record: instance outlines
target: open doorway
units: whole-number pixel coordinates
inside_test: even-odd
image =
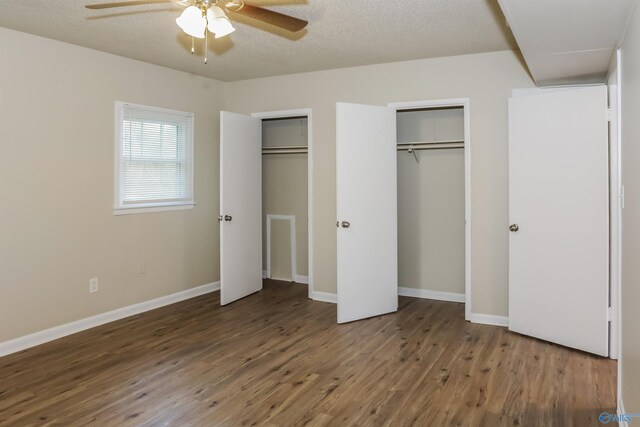
[[[311,111],[307,109],[287,111],[256,113],[251,116],[261,119],[262,127],[262,228],[263,278],[306,284],[309,286],[309,297],[313,296],[311,245],[312,241],[311,200]]]
[[[471,321],[471,303],[470,258],[471,254],[470,187],[470,144],[468,99],[454,99],[390,104],[396,111],[398,183],[398,279],[399,295],[465,303],[465,318]]]

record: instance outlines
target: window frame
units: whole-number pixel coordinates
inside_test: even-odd
[[[114,196],[113,215],[136,214],[150,212],[173,211],[180,210],[193,209],[196,204],[194,190],[195,185],[194,180],[194,153],[195,149],[194,124],[194,113],[168,109],[119,101],[115,101],[115,127],[114,186]],[[191,127],[191,131],[190,138],[186,138],[185,143],[191,151],[188,155],[190,182],[189,180],[191,198],[189,200],[171,201],[153,201],[137,203],[123,203],[123,190],[124,180],[122,174],[122,162],[123,130],[124,112],[125,106],[169,114],[186,118],[185,122],[188,122]]]

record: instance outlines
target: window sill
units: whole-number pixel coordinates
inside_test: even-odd
[[[173,202],[171,203],[160,203],[148,204],[132,205],[125,207],[116,207],[113,211],[113,215],[121,215],[136,214],[157,212],[185,210],[193,209],[196,203],[192,202],[183,202],[177,203]]]

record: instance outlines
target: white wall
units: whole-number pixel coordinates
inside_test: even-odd
[[[0,28],[0,126],[2,130],[0,162],[0,315],[0,342],[118,308],[219,280],[218,189],[218,137],[219,111],[224,103],[224,85],[216,81],[51,40]],[[112,215],[114,179],[114,101],[122,101],[186,111],[195,112],[195,206],[194,210],[118,216]],[[90,295],[87,284],[92,277],[99,277],[100,292]],[[146,274],[137,274],[138,261],[146,262]]]
[[[314,284],[316,291],[336,292],[336,250],[335,103],[339,101],[381,105],[393,102],[466,97],[470,97],[470,108],[472,199],[472,252],[473,312],[507,316],[508,234],[507,100],[513,88],[534,86],[518,55],[510,51],[499,52],[384,64],[258,79],[228,83],[226,108],[232,111],[244,113],[303,108],[312,108],[314,120],[313,132],[314,148],[313,180],[314,190]]]
[[[640,325],[640,311],[637,306],[640,301],[640,264],[637,260],[640,256],[640,167],[640,122],[638,118],[640,114],[640,9],[636,8],[622,46],[622,79],[620,83],[622,91],[622,107],[621,111],[622,123],[622,181],[625,193],[624,208],[622,214],[622,241],[621,334],[621,383],[622,387],[621,396],[627,413],[636,413],[640,407],[640,340],[638,336],[638,325]],[[636,418],[631,424],[639,423]]]

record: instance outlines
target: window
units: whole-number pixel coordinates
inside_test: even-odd
[[[116,168],[116,197],[114,214],[122,214],[161,210],[189,209],[193,207],[193,113],[188,113],[117,102],[116,107],[116,139],[117,143]]]

